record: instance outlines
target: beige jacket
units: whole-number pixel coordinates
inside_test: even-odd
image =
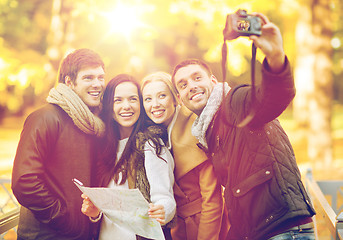
[[[220,235],[225,236],[228,229],[227,221],[222,225],[223,200],[221,191],[221,187],[214,173],[213,166],[204,153],[197,145],[197,140],[191,133],[191,127],[196,117],[194,114],[184,107],[178,107],[173,120],[168,129],[172,148],[175,164],[175,168],[174,173],[175,177],[174,194],[177,205],[177,226],[172,229],[172,234],[173,240],[214,240],[221,239]],[[222,227],[225,230],[220,233]]]

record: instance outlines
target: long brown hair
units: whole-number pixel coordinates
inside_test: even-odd
[[[139,132],[143,132],[146,133],[149,126],[154,125],[152,121],[149,120],[144,110],[142,96],[139,84],[131,75],[125,74],[119,74],[111,80],[108,83],[104,92],[103,99],[103,107],[100,115],[106,126],[106,133],[99,146],[100,151],[98,165],[97,177],[101,186],[107,186],[113,176],[116,183],[121,184],[125,183],[128,175],[130,158],[135,154],[141,155],[142,154],[141,150],[137,148],[136,142],[136,138]],[[117,160],[117,153],[120,136],[119,130],[120,126],[113,118],[113,113],[114,95],[116,87],[123,82],[132,82],[137,88],[141,110],[139,118],[135,124],[121,157]],[[161,152],[161,146],[157,137],[155,136],[148,136],[148,139],[152,141],[155,146],[157,155],[159,156]],[[118,182],[120,172],[122,172],[122,178],[120,182]]]

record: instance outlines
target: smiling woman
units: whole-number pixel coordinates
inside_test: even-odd
[[[170,229],[172,226],[176,208],[176,204],[173,194],[174,175],[173,177],[174,162],[171,154],[165,146],[160,138],[162,135],[162,129],[152,124],[147,118],[143,109],[142,96],[138,83],[131,75],[123,74],[119,74],[111,80],[107,84],[103,97],[103,108],[100,115],[106,125],[106,135],[100,140],[99,149],[99,159],[96,173],[98,185],[103,187],[127,189],[138,188],[146,199],[150,203],[150,208],[145,217],[155,218],[161,224],[166,240],[170,239]],[[125,228],[120,222],[113,222],[105,216],[104,217],[89,199],[83,196],[85,198],[83,203],[82,212],[91,218],[91,221],[98,221],[102,218],[100,229],[99,239],[120,239],[136,240],[136,236],[134,232]],[[138,239],[146,239],[139,236]]]
[[[143,95],[144,107],[149,118],[158,124],[164,124],[167,128],[173,118],[175,111],[177,103],[173,95],[166,84],[162,81],[152,81],[145,84],[142,93]]]
[[[133,130],[134,125],[137,121],[139,117],[140,113],[140,105],[138,93],[138,90],[134,83],[130,82],[123,82],[116,87],[114,95],[113,114],[114,114],[113,119],[120,125],[119,130],[121,139],[128,138]]]

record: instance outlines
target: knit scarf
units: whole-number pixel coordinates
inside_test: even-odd
[[[49,93],[49,95],[46,99],[48,103],[55,104],[61,107],[71,118],[76,126],[82,131],[87,134],[95,135],[99,137],[103,136],[105,130],[105,126],[102,120],[91,112],[88,107],[74,91],[63,83],[59,83],[56,88],[52,88]]]
[[[230,88],[226,82],[223,84],[224,83],[219,83],[215,85],[205,107],[199,116],[197,117],[192,126],[192,133],[199,141],[204,147],[208,148],[208,145],[206,139],[206,132],[208,128],[209,125],[222,102],[223,98],[223,90],[225,95],[229,92]]]

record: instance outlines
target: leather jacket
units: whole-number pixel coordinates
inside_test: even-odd
[[[82,200],[81,193],[71,180],[76,177],[86,186],[91,186],[91,170],[94,166],[94,154],[92,148],[95,137],[85,133],[75,126],[71,118],[58,106],[51,104],[47,105],[29,115],[25,122],[21,135],[14,162],[12,177],[12,190],[18,201],[22,205],[18,228],[18,237],[25,239],[92,239],[91,224],[87,216],[83,215],[81,211]]]

